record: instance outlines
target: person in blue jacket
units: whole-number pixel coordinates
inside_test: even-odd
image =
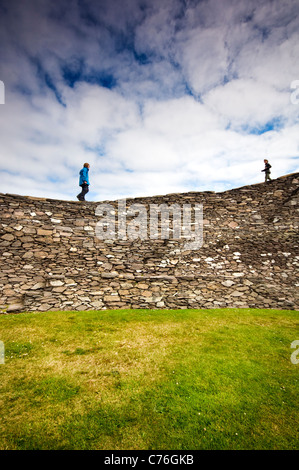
[[[89,170],[90,166],[89,163],[84,163],[84,165],[82,169],[80,170],[79,175],[80,175],[79,180],[79,186],[81,186],[82,190],[80,194],[77,195],[77,199],[80,201],[84,201],[85,199],[85,195],[88,193],[89,189]]]

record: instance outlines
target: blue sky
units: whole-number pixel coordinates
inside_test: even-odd
[[[71,200],[78,194],[78,173],[86,161],[90,163],[90,191],[86,199],[97,201],[180,192],[213,190],[221,191],[263,181],[263,161],[266,157],[272,165],[272,178],[299,170],[299,103],[291,100],[291,84],[299,80],[299,0],[118,0],[62,0],[55,2],[48,0],[0,0],[0,80],[5,84],[5,104],[0,104],[0,160],[1,192]]]

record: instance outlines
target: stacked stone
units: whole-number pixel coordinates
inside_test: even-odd
[[[118,236],[118,201],[93,202],[61,201],[8,194],[0,194],[1,213],[0,220],[1,233],[0,238],[1,260],[0,285],[1,292],[0,305],[1,312],[28,311],[107,309],[130,308],[213,308],[222,307],[299,309],[298,278],[299,255],[298,244],[299,173],[279,178],[271,183],[252,185],[220,193],[208,192],[193,192],[141,198],[127,199],[125,211],[128,215],[133,204],[141,204],[149,215],[151,206],[165,204],[169,207],[174,204],[195,206],[201,203],[203,208],[203,245],[197,249],[186,249],[186,238],[176,239],[172,237],[173,221],[170,216],[169,239],[151,239],[148,226],[146,239],[124,239]],[[97,236],[97,224],[101,218],[97,214],[97,207],[105,203],[109,204],[116,221],[115,238],[101,239]],[[126,220],[126,229],[133,218],[128,216]],[[198,222],[193,212],[193,225]]]

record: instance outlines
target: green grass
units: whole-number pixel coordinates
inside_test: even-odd
[[[298,393],[299,365],[291,363],[291,343],[299,337],[297,311],[220,309],[216,310],[126,310],[110,311],[29,313],[0,316],[0,340],[5,344],[5,363],[0,365],[0,449],[122,449],[162,450],[229,449],[298,449],[299,438]]]

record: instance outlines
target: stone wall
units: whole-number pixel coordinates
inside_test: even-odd
[[[271,183],[262,183],[218,193],[210,192],[196,192],[130,199],[126,200],[127,211],[135,203],[141,204],[149,211],[150,205],[156,204],[203,205],[203,245],[198,249],[186,250],[185,240],[171,238],[171,224],[168,239],[99,239],[96,235],[96,225],[101,219],[96,213],[96,208],[101,203],[53,200],[8,194],[0,194],[1,213],[0,220],[1,233],[0,238],[1,260],[0,285],[1,292],[0,307],[1,312],[27,311],[108,309],[129,308],[203,308],[237,307],[299,309],[298,285],[299,252],[298,247],[299,173],[279,178]],[[116,220],[118,215],[118,201],[108,201],[114,207]]]

